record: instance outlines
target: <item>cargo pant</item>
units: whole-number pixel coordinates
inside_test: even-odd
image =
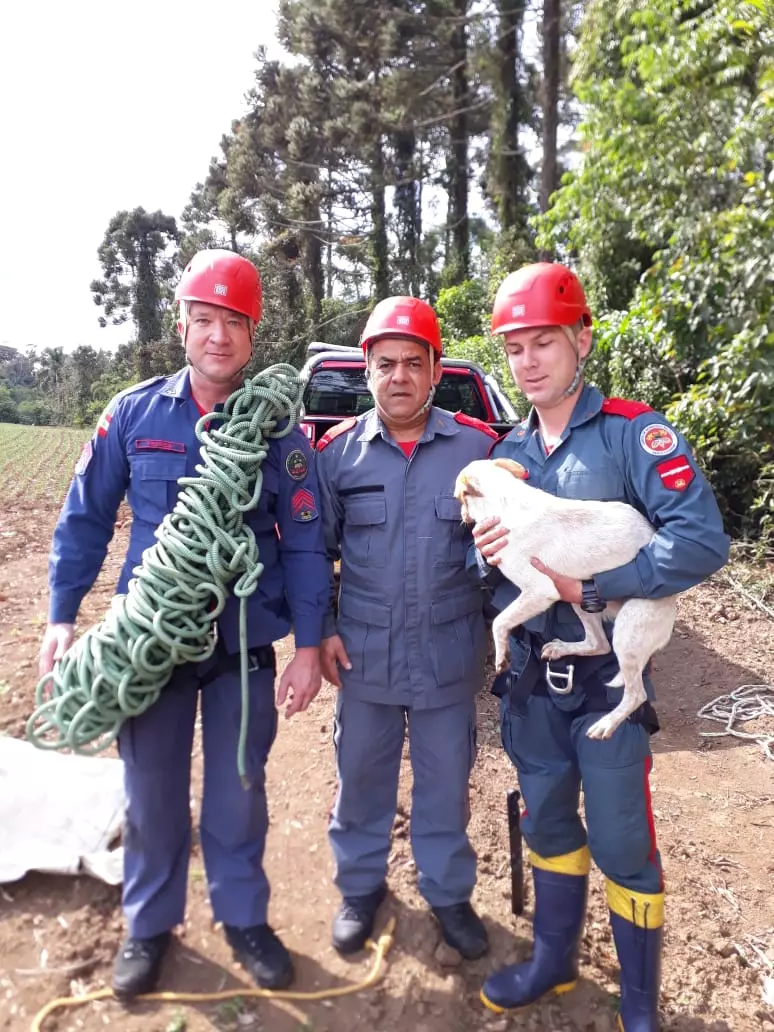
[[[239,928],[266,923],[270,889],[262,865],[268,822],[264,767],[276,733],[277,719],[274,697],[274,653],[270,646],[251,651],[249,726],[246,761],[250,788],[244,789],[236,767],[241,708],[238,658],[218,655],[200,664],[188,664],[177,669],[156,703],[143,714],[126,722],[119,735],[119,750],[125,766],[126,809],[124,835],[123,905],[131,937],[148,938],[173,928],[184,920],[191,836],[190,787],[192,745],[199,698],[201,710],[204,774],[200,837],[214,919]]]
[[[469,900],[476,881],[476,857],[466,832],[469,816],[469,777],[476,755],[476,712],[474,699],[445,707],[426,709],[372,703],[354,698],[341,691],[337,697],[335,739],[339,789],[329,825],[329,837],[336,865],[335,883],[344,897],[367,895],[382,886],[386,880],[391,831],[396,811],[400,762],[407,728],[413,777],[410,835],[418,873],[419,890],[430,906],[445,906]]]

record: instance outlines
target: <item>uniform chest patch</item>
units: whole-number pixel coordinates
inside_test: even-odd
[[[308,522],[318,518],[318,512],[315,498],[313,493],[308,488],[298,488],[291,497],[291,508],[293,519],[298,522]]]
[[[656,469],[665,487],[670,490],[677,491],[684,491],[695,477],[695,471],[685,455],[679,455],[657,465]]]
[[[184,443],[157,439],[137,439],[135,442],[135,451],[164,451],[185,454],[186,448]]]
[[[301,481],[308,475],[308,462],[304,452],[300,449],[293,449],[287,456],[285,462],[285,467],[290,478],[296,481]]]
[[[646,453],[656,456],[665,456],[670,454],[678,447],[678,439],[676,434],[670,427],[661,423],[653,423],[645,427],[640,434],[640,445]]]

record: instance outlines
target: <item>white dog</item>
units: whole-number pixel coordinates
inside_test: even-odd
[[[507,546],[499,554],[501,572],[522,591],[516,600],[499,614],[492,623],[498,673],[509,667],[508,631],[543,612],[560,599],[553,581],[530,564],[533,556],[554,571],[581,581],[634,560],[639,550],[651,540],[655,530],[645,517],[627,503],[559,498],[527,484],[525,467],[510,459],[472,461],[458,474],[454,496],[461,502],[463,521],[473,524],[494,515],[510,533]],[[610,645],[603,629],[602,617],[614,620],[613,647],[621,671],[608,686],[624,688],[620,703],[588,730],[589,738],[605,739],[647,699],[641,673],[652,655],[668,643],[677,614],[674,596],[655,600],[638,598],[608,603],[604,614],[590,614],[573,605],[586,633],[583,642],[551,641],[543,647],[542,658],[551,661],[568,655],[588,656],[609,654]]]

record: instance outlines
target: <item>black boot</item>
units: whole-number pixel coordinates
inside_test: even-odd
[[[376,914],[386,895],[386,886],[382,886],[370,894],[359,896],[345,896],[333,922],[332,941],[335,949],[344,956],[361,950],[372,935]]]
[[[171,932],[167,931],[150,938],[126,938],[115,957],[112,986],[115,996],[121,999],[127,999],[152,992],[157,986],[163,959],[171,940]]]
[[[486,928],[468,900],[459,904],[432,907],[432,912],[440,925],[444,941],[450,946],[459,952],[465,960],[476,960],[486,953],[489,946]]]
[[[267,923],[243,928],[228,925],[224,925],[225,936],[232,948],[236,959],[248,972],[259,987],[273,990],[284,989],[290,985],[294,976],[294,970],[290,954],[277,936]]]

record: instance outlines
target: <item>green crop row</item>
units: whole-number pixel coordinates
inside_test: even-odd
[[[40,427],[0,423],[0,506],[14,505],[20,507],[60,507],[63,500],[79,455],[90,434],[89,430],[65,427]]]

